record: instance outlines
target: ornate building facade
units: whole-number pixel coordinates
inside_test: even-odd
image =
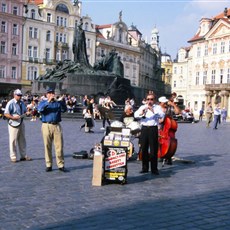
[[[20,88],[21,84],[22,74],[21,76],[22,60],[22,55],[23,51],[22,49],[23,29],[24,21],[23,14],[24,6],[23,8],[24,0],[14,0],[10,1],[6,0],[0,0],[0,61],[0,90],[1,94],[8,94],[8,91],[16,88]]]
[[[124,77],[130,80],[132,86],[135,87],[135,86],[143,88],[146,92],[149,90],[154,90],[158,94],[164,94],[164,84],[161,78],[161,56],[158,41],[159,43],[158,31],[152,35],[157,37],[157,42],[153,42],[153,44],[148,44],[142,39],[142,35],[140,31],[132,24],[129,28],[122,20],[122,11],[119,15],[119,20],[113,24],[99,25],[96,26],[97,35],[96,50],[96,60],[99,60],[103,56],[108,53],[113,49],[115,49],[122,62],[124,66]]]
[[[54,67],[57,63],[68,59],[73,60],[72,44],[73,42],[75,25],[80,24],[81,12],[81,2],[76,3],[69,0],[29,0],[24,15],[26,19],[24,27],[23,51],[22,74],[23,77],[22,84],[25,91],[31,89],[31,82],[39,76],[45,73],[46,69]],[[87,16],[82,17],[83,25],[86,35],[87,49],[88,58],[90,63],[93,64],[95,59],[95,30],[94,26],[91,22],[91,18]]]
[[[200,21],[200,25],[198,31],[195,36],[188,41],[192,45],[187,48],[181,48],[178,53],[178,61],[173,63],[173,72],[172,89],[183,96],[185,102],[185,106],[193,110],[194,114],[198,115],[200,109],[206,107],[207,103],[210,102],[214,105],[215,103],[219,102],[222,108],[226,107],[229,115],[230,109],[229,95],[230,91],[230,9],[225,8],[223,12],[212,18],[202,18]]]
[[[73,44],[75,25],[79,25],[81,18],[83,23],[82,27],[85,31],[86,39],[87,52],[89,63],[93,66],[96,61],[115,48],[124,66],[124,77],[130,80],[132,86],[141,87],[146,91],[153,90],[160,95],[164,94],[164,83],[161,77],[161,53],[159,47],[159,37],[157,28],[153,28],[150,44],[143,40],[141,32],[133,25],[129,27],[122,21],[122,12],[120,12],[118,21],[113,24],[95,26],[88,15],[84,16],[81,15],[82,5],[81,1],[65,0],[14,0],[10,1],[4,0],[0,0],[1,8],[1,13],[0,17],[1,25],[0,38],[1,46],[0,59],[0,82],[4,89],[4,94],[7,95],[11,88],[21,88],[24,92],[30,92],[32,81],[40,75],[44,74],[48,68],[53,68],[59,63],[66,59],[73,60],[72,44]],[[8,83],[7,87],[3,86],[6,82]]]

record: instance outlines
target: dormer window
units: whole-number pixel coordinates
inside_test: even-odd
[[[88,22],[86,22],[85,25],[85,30],[88,31]]]
[[[119,41],[117,41],[121,43],[122,41],[122,29],[120,27],[119,32]]]
[[[35,19],[35,10],[33,8],[31,11],[31,18],[34,19]]]

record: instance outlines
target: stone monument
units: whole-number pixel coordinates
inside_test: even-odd
[[[92,66],[89,63],[86,51],[86,44],[85,33],[82,27],[82,20],[80,20],[80,25],[75,24],[74,39],[72,46],[74,57],[74,61],[70,60],[65,60],[62,62],[58,62],[56,66],[51,69],[47,69],[45,74],[40,76],[35,80],[33,81],[32,92],[34,94],[43,95],[48,87],[53,87],[58,94],[85,95],[93,95],[96,97],[100,95],[108,95],[118,104],[124,104],[125,99],[134,97],[130,83],[130,80],[124,78],[124,67],[115,49],[111,50],[111,52],[104,56]]]

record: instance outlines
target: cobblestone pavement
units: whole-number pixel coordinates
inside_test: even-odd
[[[45,172],[44,154],[40,121],[32,122],[26,120],[27,153],[33,158],[33,162],[19,162],[15,164],[11,163],[9,159],[7,123],[1,119],[0,124],[1,135],[0,140],[0,230],[31,229],[35,230],[50,229],[85,229],[89,230],[100,229],[150,229],[195,229],[230,229],[230,144],[230,123],[221,124],[217,130],[205,127],[205,122],[193,124],[179,124],[177,133],[178,147],[175,157],[180,158],[173,162],[173,166],[165,165],[163,168],[159,162],[160,176],[138,174],[142,166],[139,161],[129,161],[128,166],[128,185],[110,184],[99,187],[92,186],[92,171],[93,161],[86,159],[82,160],[72,158],[73,152],[84,150],[88,151],[103,138],[103,133],[100,129],[102,121],[96,122],[95,134],[88,134],[78,130],[83,121],[77,120],[64,120],[62,124],[64,135],[65,165],[69,172],[65,173],[58,171],[55,163],[52,172]],[[194,161],[194,163],[182,163],[181,158]]]

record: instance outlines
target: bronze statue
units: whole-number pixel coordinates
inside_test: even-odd
[[[81,18],[80,20],[80,24],[78,25],[76,24],[75,26],[74,39],[72,47],[73,52],[74,56],[74,62],[82,64],[88,67],[90,66],[89,63],[86,50],[86,42],[85,33],[83,29],[82,28],[83,23]]]

